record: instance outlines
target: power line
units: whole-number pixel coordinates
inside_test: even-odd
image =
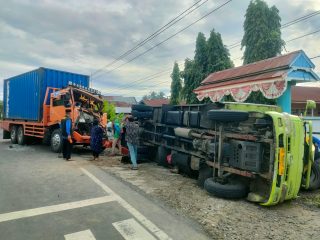
[[[317,30],[313,32],[309,33],[308,33],[298,37],[296,37],[292,39],[286,41],[286,43],[299,39],[303,38],[307,36],[312,35],[316,33],[320,32],[320,29]]]
[[[137,84],[133,84],[124,88],[119,90],[120,91],[122,91],[128,89],[130,87],[139,85],[147,81],[149,81],[153,79],[157,78],[163,75],[167,74],[167,72],[163,71],[164,73],[160,75],[150,78],[149,77],[149,76],[142,80],[140,79],[139,83]],[[241,57],[237,57],[233,59],[230,60],[233,61],[243,58]],[[214,67],[219,65],[222,63],[218,63],[214,65],[211,66]],[[170,83],[170,80],[166,80],[166,82],[161,82],[164,83],[165,83],[169,81]],[[158,83],[156,84],[160,84],[162,83]],[[149,85],[148,87],[150,87]],[[144,86],[143,88],[145,88]]]
[[[290,21],[282,25],[281,24],[281,29],[284,28],[291,26],[300,22],[306,20],[319,14],[320,14],[320,10],[319,10],[298,18]],[[227,46],[228,49],[232,49],[237,47],[241,45],[241,41],[238,41],[234,43]]]
[[[100,69],[96,70],[93,74],[94,75],[106,68],[112,65],[130,54],[144,45],[153,39],[172,26],[180,21],[187,16],[200,7],[208,1],[209,0],[206,0],[195,8],[193,9],[192,8],[202,1],[203,0],[200,0],[196,2],[191,6],[185,10],[177,16],[164,25],[155,32],[148,36],[147,38],[140,42],[135,46],[118,57],[110,63],[106,65]],[[192,10],[190,11],[189,11],[191,8]]]
[[[135,81],[130,83],[129,85],[125,84],[118,86],[114,88],[112,88],[113,90],[114,91],[118,89],[120,90],[118,91],[122,91],[129,88],[133,86],[139,85],[144,82],[154,79],[170,72],[171,70],[171,68],[170,68],[163,71],[157,72],[159,73],[153,74],[148,76]],[[108,92],[104,94],[106,94],[110,93],[111,94],[113,92]],[[125,87],[122,87],[123,86]]]
[[[301,17],[288,22],[282,25],[281,28],[285,28],[295,24],[302,21],[306,20],[319,14],[320,14],[320,10],[319,10],[317,11],[316,11]]]
[[[150,51],[166,42],[177,35],[189,28],[198,22],[207,17],[211,14],[223,7],[232,1],[233,0],[229,0],[224,3],[220,5],[214,9],[203,16],[192,23],[183,28],[174,34],[162,41],[150,48],[140,54],[120,65],[110,70],[105,72],[105,73],[109,73],[114,71],[127,64],[144,55]]]
[[[313,57],[309,58],[311,59],[315,59],[320,57],[320,55]]]

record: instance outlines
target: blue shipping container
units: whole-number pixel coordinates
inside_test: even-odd
[[[89,76],[79,74],[44,68],[41,68],[4,80],[4,93],[3,110],[5,119],[11,119],[35,121],[42,121],[42,109],[47,87],[62,88],[68,86],[69,82],[80,85],[84,87],[89,87]]]

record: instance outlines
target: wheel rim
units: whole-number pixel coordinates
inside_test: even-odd
[[[11,139],[13,142],[16,138],[16,130],[14,127],[11,131]]]
[[[52,145],[55,149],[59,148],[61,142],[60,135],[56,133],[56,135],[55,133],[52,139]]]

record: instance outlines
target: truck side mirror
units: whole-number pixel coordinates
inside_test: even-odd
[[[306,116],[309,109],[310,110],[316,109],[316,105],[315,101],[311,100],[307,100],[306,108],[304,114],[304,116]]]

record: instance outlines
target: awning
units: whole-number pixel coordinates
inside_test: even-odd
[[[319,80],[319,78],[312,70],[314,65],[302,50],[246,65],[239,67],[213,73],[208,76],[194,92],[197,94],[197,98],[201,101],[206,97],[210,98],[213,102],[221,101],[224,96],[230,95],[238,102],[242,102],[246,100],[252,92],[260,91],[266,99],[275,99],[280,97],[286,90],[289,81],[295,82],[312,81]]]

